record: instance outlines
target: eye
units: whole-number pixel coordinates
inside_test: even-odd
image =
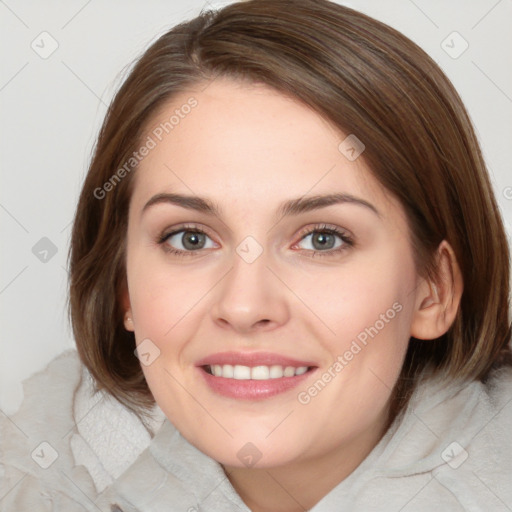
[[[354,245],[353,241],[349,235],[336,227],[332,227],[325,225],[317,226],[310,230],[302,237],[300,242],[296,246],[305,250],[312,252],[312,256],[319,255],[330,255],[339,253]],[[307,242],[301,247],[300,244],[304,242]]]
[[[178,230],[163,234],[159,239],[158,243],[162,244],[165,251],[179,255],[186,255],[192,252],[215,247],[215,243],[211,239],[204,231],[197,227],[191,228],[183,227]]]
[[[324,256],[334,255],[346,250],[354,245],[352,238],[346,233],[335,226],[322,225],[316,226],[303,234],[301,240],[292,247],[297,247],[309,253],[312,257],[317,255]],[[178,229],[164,233],[158,238],[157,242],[161,245],[166,252],[174,254],[178,256],[193,256],[195,251],[197,253],[204,249],[211,249],[216,247],[216,245],[206,232],[197,226],[192,227],[182,226]],[[301,247],[302,244],[306,245]]]

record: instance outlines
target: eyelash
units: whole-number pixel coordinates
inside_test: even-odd
[[[311,253],[311,257],[323,257],[337,255],[355,245],[353,239],[345,232],[333,226],[322,224],[314,227],[305,232],[301,233],[301,237],[298,243],[307,236],[314,233],[324,233],[338,236],[344,242],[339,248],[324,251],[310,250],[302,249]],[[170,232],[165,232],[160,235],[157,240],[158,244],[163,246],[163,250],[170,254],[181,257],[194,256],[194,253],[202,251],[200,249],[196,251],[185,251],[173,248],[165,243],[169,238],[181,232],[189,232],[202,234],[209,236],[207,232],[196,226],[191,226],[185,225]]]

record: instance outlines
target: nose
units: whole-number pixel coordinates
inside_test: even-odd
[[[234,252],[232,260],[232,267],[218,285],[215,290],[214,303],[210,311],[214,322],[224,329],[231,329],[240,334],[272,330],[288,321],[290,312],[286,294],[286,287],[268,267],[268,263],[265,252],[250,264]]]

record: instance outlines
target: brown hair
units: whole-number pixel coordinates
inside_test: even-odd
[[[452,377],[484,380],[491,368],[510,362],[509,273],[509,251],[505,232],[479,146],[467,112],[452,84],[426,53],[399,32],[363,14],[325,0],[253,0],[232,4],[218,11],[207,11],[165,33],[141,56],[115,96],[104,121],[76,211],[70,251],[70,314],[80,358],[95,378],[99,388],[105,389],[130,409],[143,414],[154,402],[135,354],[134,334],[125,330],[120,295],[125,285],[125,241],[133,172],[129,172],[107,193],[96,193],[140,146],[144,131],[156,111],[177,94],[219,76],[264,83],[304,103],[336,125],[345,134],[355,134],[367,146],[362,156],[377,180],[401,202],[407,214],[418,272],[434,279],[436,272],[434,255],[441,241],[445,238],[453,248],[463,276],[464,290],[457,316],[449,331],[437,340],[422,341],[411,338],[403,369],[393,393],[392,418],[406,405],[420,372],[428,364]]]

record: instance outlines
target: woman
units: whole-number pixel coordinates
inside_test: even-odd
[[[32,402],[13,418],[24,434],[4,420],[3,429],[7,510],[191,510],[312,511],[351,510],[504,510],[512,503],[510,426],[512,381],[509,308],[509,254],[503,226],[474,131],[459,96],[433,60],[398,32],[364,15],[330,2],[257,0],[233,4],[217,12],[207,12],[161,36],[138,61],[117,94],[106,117],[77,207],[70,254],[70,312],[80,361],[72,352],[60,358],[32,384],[62,401],[61,417],[48,419]]]

